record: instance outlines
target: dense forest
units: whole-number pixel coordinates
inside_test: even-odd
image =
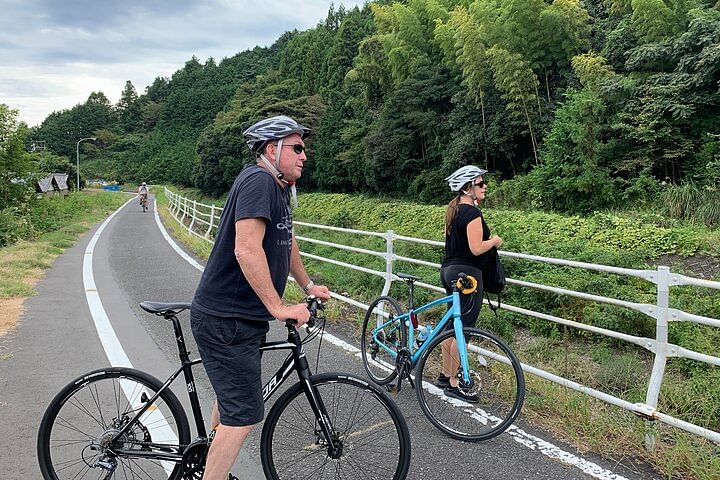
[[[526,207],[580,213],[650,201],[670,185],[688,186],[717,197],[720,180],[720,3],[713,0],[414,0],[398,2],[378,0],[359,8],[331,7],[326,18],[311,30],[286,32],[269,48],[258,47],[219,61],[191,59],[168,79],[159,77],[140,95],[129,81],[116,106],[101,92],[93,92],[84,104],[52,114],[24,135],[25,146],[44,141],[46,164],[63,164],[62,157],[74,157],[77,138],[96,136],[99,140],[81,144],[88,163],[83,175],[123,181],[145,181],[198,187],[204,194],[219,196],[226,192],[242,166],[251,160],[240,133],[258,119],[282,112],[313,128],[308,164],[299,187],[305,191],[358,192],[430,202],[447,200],[443,177],[461,165],[473,163],[492,170],[497,198]],[[720,218],[718,203],[701,201],[700,207]]]

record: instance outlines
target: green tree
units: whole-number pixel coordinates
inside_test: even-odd
[[[25,152],[24,143],[27,132],[27,126],[23,123],[18,122],[18,111],[10,108],[5,104],[0,104],[0,210],[9,206],[13,206],[24,199],[32,187],[33,180],[30,176],[33,170],[29,155]]]
[[[143,124],[143,109],[138,97],[137,92],[131,81],[127,80],[118,102],[115,107],[118,114],[120,127],[126,132],[133,132],[138,130]]]
[[[538,164],[537,143],[534,125],[540,112],[535,110],[536,104],[539,111],[538,81],[529,64],[523,60],[521,56],[498,47],[493,47],[487,51],[489,63],[492,69],[496,88],[500,91],[503,98],[507,103],[507,108],[517,116],[521,116],[526,122],[531,143],[535,163]]]

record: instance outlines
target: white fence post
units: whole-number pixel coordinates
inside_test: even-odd
[[[211,205],[210,219],[208,228],[204,236],[207,240],[208,239],[211,233],[213,226],[214,223],[215,205]]]
[[[657,409],[660,390],[667,361],[668,345],[668,321],[670,270],[667,266],[657,266],[657,299],[655,315],[656,321],[656,332],[655,357],[646,397],[646,405],[653,409]],[[653,451],[657,443],[657,426],[654,421],[648,421],[648,430],[645,436],[645,445],[647,450]]]
[[[393,230],[388,230],[385,236],[386,244],[386,251],[385,258],[386,262],[385,277],[385,283],[382,289],[381,295],[388,295],[390,290],[393,278],[394,247],[393,243],[395,236]]]
[[[188,201],[187,197],[183,197],[182,208],[182,216],[180,221],[184,228],[186,228],[184,224],[184,221],[186,217],[188,212],[187,205]]]
[[[191,232],[193,231],[193,227],[195,223],[197,214],[197,202],[194,200],[192,200],[193,209],[192,212],[191,221],[187,231]]]

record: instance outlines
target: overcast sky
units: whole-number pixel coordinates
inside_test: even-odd
[[[84,102],[92,91],[103,91],[113,103],[117,102],[127,79],[131,80],[140,95],[156,76],[169,76],[194,55],[203,63],[209,57],[220,60],[257,45],[266,46],[272,44],[283,32],[294,29],[303,30],[310,28],[326,17],[331,0],[0,0],[0,101],[19,111],[19,118],[32,126],[41,123],[49,114]],[[343,3],[348,9],[365,1],[343,0],[334,4]]]

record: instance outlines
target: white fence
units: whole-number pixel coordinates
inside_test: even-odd
[[[685,358],[703,362],[720,367],[720,358],[693,351],[668,342],[668,326],[671,321],[684,321],[720,327],[720,320],[689,313],[669,307],[669,287],[684,285],[694,286],[720,290],[720,282],[698,279],[672,273],[668,267],[660,266],[655,270],[637,270],[508,252],[499,252],[502,256],[640,278],[657,285],[656,304],[632,302],[519,280],[507,279],[508,283],[521,286],[626,308],[640,312],[654,319],[656,324],[656,338],[639,337],[601,328],[503,303],[500,308],[513,312],[625,341],[641,347],[654,354],[654,363],[647,390],[645,403],[633,403],[531,366],[523,364],[524,371],[567,387],[632,412],[649,420],[662,422],[711,440],[720,444],[720,433],[679,419],[663,413],[656,408],[668,357]],[[302,253],[306,257],[374,275],[384,278],[385,283],[381,294],[387,294],[393,281],[399,279],[393,275],[394,262],[400,261],[439,269],[440,265],[422,260],[400,256],[394,253],[394,242],[400,241],[442,247],[444,243],[396,235],[393,231],[373,232],[294,222],[305,227],[382,238],[387,242],[385,252],[362,249],[300,236],[296,236],[298,241],[322,245],[383,258],[386,266],[384,272],[315,255]],[[197,202],[175,194],[166,188],[165,193],[168,199],[170,212],[181,225],[192,234],[210,241],[218,224],[222,208]],[[367,305],[347,297],[333,293],[333,297],[362,309],[367,309]],[[445,294],[444,290],[434,285],[416,282],[418,286]],[[648,448],[654,448],[655,436],[650,434],[645,438]]]

